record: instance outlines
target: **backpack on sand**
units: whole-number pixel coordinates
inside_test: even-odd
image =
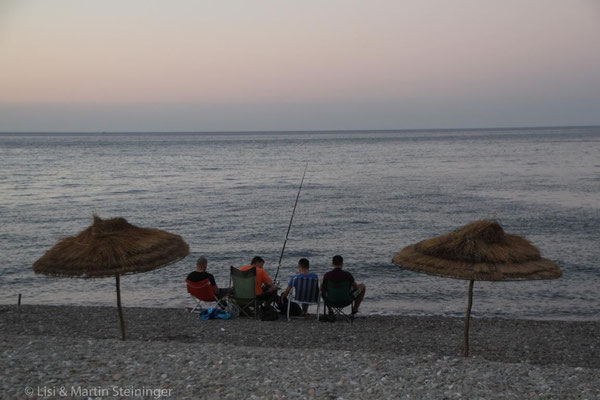
[[[279,318],[279,314],[273,306],[269,305],[268,306],[264,306],[259,309],[259,314],[261,321],[273,321],[278,319]]]
[[[278,296],[276,305],[282,315],[287,315],[288,302],[289,302],[288,298],[284,296]],[[297,303],[292,301],[290,305],[290,316],[301,316],[302,314],[302,310],[301,306]]]

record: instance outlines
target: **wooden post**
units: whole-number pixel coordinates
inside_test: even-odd
[[[119,274],[116,274],[116,281],[117,301],[118,311],[120,322],[121,332],[122,336],[122,340],[125,340],[125,327],[123,315],[121,306],[120,289],[120,279]]]
[[[473,288],[474,280],[470,280],[469,287],[468,299],[468,303],[465,320],[464,340],[463,355],[464,357],[468,357],[469,345],[468,341],[470,317],[472,305]]]
[[[21,298],[22,296],[19,292],[18,299],[18,306],[22,305],[21,304]]]

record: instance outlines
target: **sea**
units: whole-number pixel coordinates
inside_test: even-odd
[[[464,316],[467,303],[468,281],[426,275],[400,268],[391,263],[394,254],[412,243],[449,232],[479,218],[497,220],[507,233],[525,236],[541,250],[542,256],[556,262],[564,273],[560,279],[544,281],[475,282],[472,316],[548,320],[600,320],[600,127],[390,131],[161,133],[0,133],[0,304],[24,304],[115,306],[115,279],[52,278],[34,274],[32,264],[62,238],[74,235],[91,225],[94,213],[102,218],[123,217],[136,226],[159,228],[181,235],[190,246],[190,256],[174,264],[150,272],[124,276],[121,280],[122,303],[130,307],[184,307],[192,304],[183,281],[201,255],[206,257],[220,287],[229,285],[229,267],[247,265],[255,254],[264,257],[268,274],[275,275],[304,170],[306,175],[298,201],[278,276],[282,287],[295,272],[298,258],[309,258],[312,270],[320,276],[331,268],[332,255],[343,255],[345,268],[368,288],[361,310],[363,314],[387,314]]]

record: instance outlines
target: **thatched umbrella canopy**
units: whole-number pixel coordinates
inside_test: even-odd
[[[470,281],[468,305],[465,321],[464,356],[468,356],[468,333],[472,301],[473,285],[475,280],[486,281],[552,279],[561,277],[562,272],[556,264],[549,260],[542,258],[538,249],[526,239],[519,236],[507,234],[497,222],[482,220],[466,225],[450,233],[410,245],[395,255],[392,260],[396,265],[418,272]]]
[[[116,277],[117,303],[121,325],[122,339],[126,339],[120,299],[120,275],[130,274],[149,271],[177,262],[187,256],[190,248],[180,236],[157,229],[137,227],[128,223],[124,218],[117,218],[104,220],[94,215],[92,225],[75,236],[62,239],[33,264],[34,272],[52,276],[80,277],[85,278]]]

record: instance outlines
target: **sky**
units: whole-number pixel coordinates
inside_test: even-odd
[[[325,1],[237,0],[210,1],[196,0],[87,0],[0,0],[0,132],[63,131],[213,131],[411,129],[589,125],[600,125],[600,0],[403,0],[329,0]]]

